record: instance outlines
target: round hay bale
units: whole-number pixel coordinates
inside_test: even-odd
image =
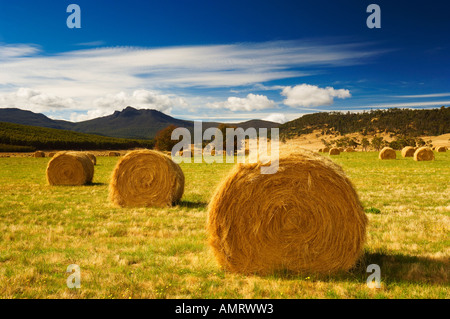
[[[81,152],[59,152],[49,161],[46,172],[47,180],[50,185],[70,185],[75,186],[88,184],[92,182],[94,173],[94,166],[92,162],[86,154]]]
[[[108,156],[111,157],[115,157],[120,156],[122,155],[118,152],[109,152]]]
[[[329,155],[340,155],[340,150],[337,148],[331,148],[329,151]]]
[[[415,152],[415,148],[410,146],[407,146],[403,148],[401,152],[402,157],[406,158],[407,157],[413,157]]]
[[[37,151],[31,156],[37,158],[41,158],[45,157],[45,153],[41,151]]]
[[[150,150],[139,150],[130,152],[120,159],[115,168],[112,177],[109,190],[109,195],[110,199],[113,203],[122,207],[139,207],[152,206],[163,207],[172,205],[181,199],[184,191],[184,175],[179,165],[172,161],[170,157],[158,151]]]
[[[96,166],[96,156],[94,154],[90,153],[86,153],[86,154],[92,162],[94,166],[95,164]]]
[[[384,160],[396,159],[396,151],[393,149],[389,147],[385,147],[380,151],[379,155],[379,159]]]
[[[345,149],[345,152],[355,152],[355,149],[351,147],[349,147]]]
[[[48,154],[48,157],[51,158],[55,156],[57,154],[54,152],[52,152]]]
[[[434,152],[428,147],[421,147],[417,149],[414,154],[414,160],[417,161],[429,161],[434,160]]]
[[[338,147],[339,152],[344,152],[345,149],[342,147]]]
[[[436,151],[439,152],[446,152],[447,150],[448,149],[444,146],[440,146],[436,148]]]
[[[255,273],[264,275],[279,271],[326,273],[341,270],[350,269],[355,263],[360,255],[365,239],[367,219],[355,190],[341,168],[329,159],[311,151],[302,150],[295,152],[284,152],[280,154],[279,169],[275,174],[261,174],[261,164],[237,164],[217,188],[208,207],[207,229],[209,234],[209,243],[219,264],[229,271],[247,274]]]
[[[331,148],[326,147],[321,150],[325,153],[329,153],[330,149]]]

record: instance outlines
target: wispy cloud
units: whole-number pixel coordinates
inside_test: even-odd
[[[400,98],[428,98],[439,97],[443,97],[450,96],[450,92],[445,92],[447,93],[439,93],[431,94],[413,95],[403,95],[395,96],[393,97]]]

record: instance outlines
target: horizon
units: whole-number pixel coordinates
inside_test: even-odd
[[[450,29],[446,13],[450,11],[450,5],[444,2],[428,6],[418,1],[353,1],[302,3],[294,1],[263,2],[249,1],[244,4],[235,0],[222,4],[205,1],[158,3],[143,3],[133,0],[126,3],[92,2],[81,0],[57,3],[47,0],[32,2],[22,0],[12,3],[2,3],[0,10],[0,61],[3,71],[0,75],[0,108],[17,108],[44,114],[50,118],[78,122],[110,115],[128,105],[138,109],[154,109],[175,118],[228,123],[258,119],[282,123],[316,112],[360,112],[375,109],[401,108],[422,109],[450,106],[450,64],[447,53],[450,45],[446,39]],[[68,29],[66,7],[73,2],[81,7],[81,29]],[[366,7],[373,2],[381,7],[381,29],[368,29]]]

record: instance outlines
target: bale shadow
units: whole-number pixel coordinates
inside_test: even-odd
[[[279,271],[274,273],[269,277],[281,278],[289,280],[295,280],[308,278],[312,281],[317,281],[334,282],[338,280],[342,280],[365,283],[372,272],[367,272],[367,267],[372,264],[377,264],[380,268],[380,273],[381,281],[387,283],[406,283],[436,285],[449,285],[450,263],[450,258],[432,258],[406,255],[398,253],[370,252],[365,252],[360,258],[354,267],[348,271],[343,271],[330,274],[298,273],[287,271]]]
[[[206,209],[206,208],[208,204],[207,202],[195,202],[183,200],[178,203],[178,206],[188,208],[199,208]]]

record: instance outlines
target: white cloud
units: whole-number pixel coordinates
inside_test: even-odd
[[[0,94],[0,107],[5,107],[18,108],[30,110],[36,112],[40,112],[59,109],[69,109],[77,106],[74,100],[70,98],[65,98],[37,90],[32,89],[28,88],[21,88],[14,92],[8,93]]]
[[[288,86],[283,89],[281,94],[287,98],[282,102],[286,105],[293,107],[313,107],[327,105],[331,105],[336,97],[342,99],[346,98],[351,97],[349,90],[343,89],[339,89],[337,90],[331,87],[321,88],[317,86],[305,84],[301,84],[293,87]]]
[[[224,108],[233,111],[246,111],[259,110],[273,108],[277,105],[274,101],[268,99],[267,96],[261,95],[257,95],[249,93],[246,98],[230,97],[226,100],[228,101],[220,102],[208,103],[207,106],[218,109],[222,109]]]
[[[268,116],[262,119],[264,120],[278,123],[282,124],[288,121],[288,120],[284,114],[280,113],[273,113]]]

